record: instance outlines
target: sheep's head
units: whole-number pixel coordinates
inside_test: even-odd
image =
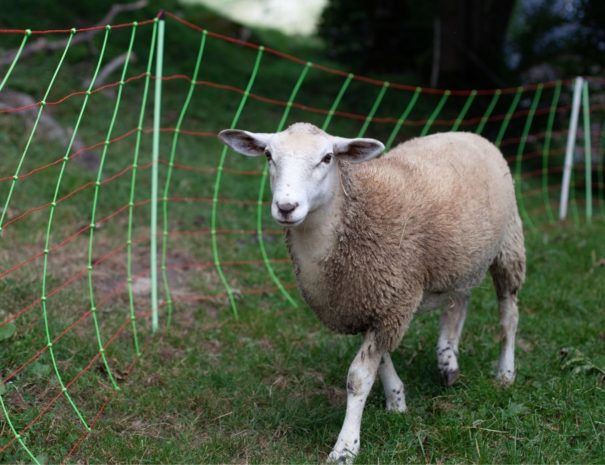
[[[271,208],[273,218],[283,226],[292,227],[302,224],[310,213],[329,203],[339,185],[337,159],[358,163],[377,157],[384,149],[383,144],[377,140],[364,138],[349,139],[332,136],[310,124],[298,123],[279,133],[256,133],[233,129],[222,130],[218,137],[225,143],[238,152],[248,156],[266,156],[268,161],[273,198]]]

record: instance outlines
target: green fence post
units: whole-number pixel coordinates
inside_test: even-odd
[[[138,167],[145,114],[149,93],[151,76],[151,72],[157,39],[158,22],[156,21],[153,25],[152,35],[150,41],[143,92],[140,106],[133,157],[131,166],[132,170],[130,185],[130,191],[128,207],[127,246],[127,281],[131,327],[133,336],[133,342],[137,356],[141,356],[137,326],[135,306],[135,298],[133,286],[133,242],[134,220],[134,213]]]
[[[566,152],[563,173],[560,201],[559,216],[559,220],[565,220],[567,215],[573,160],[573,156],[575,147],[579,114],[579,109],[582,91],[583,77],[577,77],[574,83],[572,110],[566,147]]]
[[[163,10],[156,19],[158,22],[158,29],[156,55],[156,73],[154,103],[153,130],[152,161],[151,198],[150,250],[150,260],[151,300],[151,316],[152,332],[156,332],[159,326],[158,315],[158,281],[157,258],[157,230],[158,196],[159,158],[160,132],[162,79],[165,24]]]
[[[592,206],[592,166],[591,133],[589,98],[589,93],[588,82],[584,80],[582,93],[583,115],[584,137],[585,170],[585,193],[586,207],[585,205],[586,221],[590,224],[592,221],[592,215],[593,211]]]

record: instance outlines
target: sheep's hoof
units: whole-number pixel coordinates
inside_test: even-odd
[[[453,385],[458,379],[460,374],[459,370],[454,370],[452,371],[442,371],[440,372],[441,378],[441,384],[444,386],[448,387]]]
[[[392,412],[405,413],[407,410],[407,406],[404,399],[400,397],[400,398],[391,399],[387,399],[386,404],[386,410],[390,412]]]
[[[496,378],[496,380],[500,386],[504,387],[508,387],[512,385],[514,382],[516,376],[516,372],[513,370],[505,370],[501,371],[498,371]]]
[[[347,450],[339,451],[333,450],[329,455],[327,459],[327,464],[350,465],[352,465],[356,455],[351,452],[352,451]]]

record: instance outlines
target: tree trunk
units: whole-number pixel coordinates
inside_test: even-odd
[[[503,47],[507,26],[516,0],[499,0],[495,1],[481,0],[439,0],[438,7],[438,14],[441,21],[441,48],[440,71],[439,82],[446,82],[451,87],[471,87],[485,85],[503,85],[502,79],[499,75],[503,62]]]

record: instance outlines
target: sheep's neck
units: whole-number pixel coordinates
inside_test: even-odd
[[[320,291],[323,273],[322,263],[330,254],[336,240],[337,229],[341,223],[344,194],[340,182],[335,182],[332,198],[326,204],[309,214],[302,225],[297,228],[288,231],[288,241],[291,255],[297,268],[299,284],[308,290]]]

